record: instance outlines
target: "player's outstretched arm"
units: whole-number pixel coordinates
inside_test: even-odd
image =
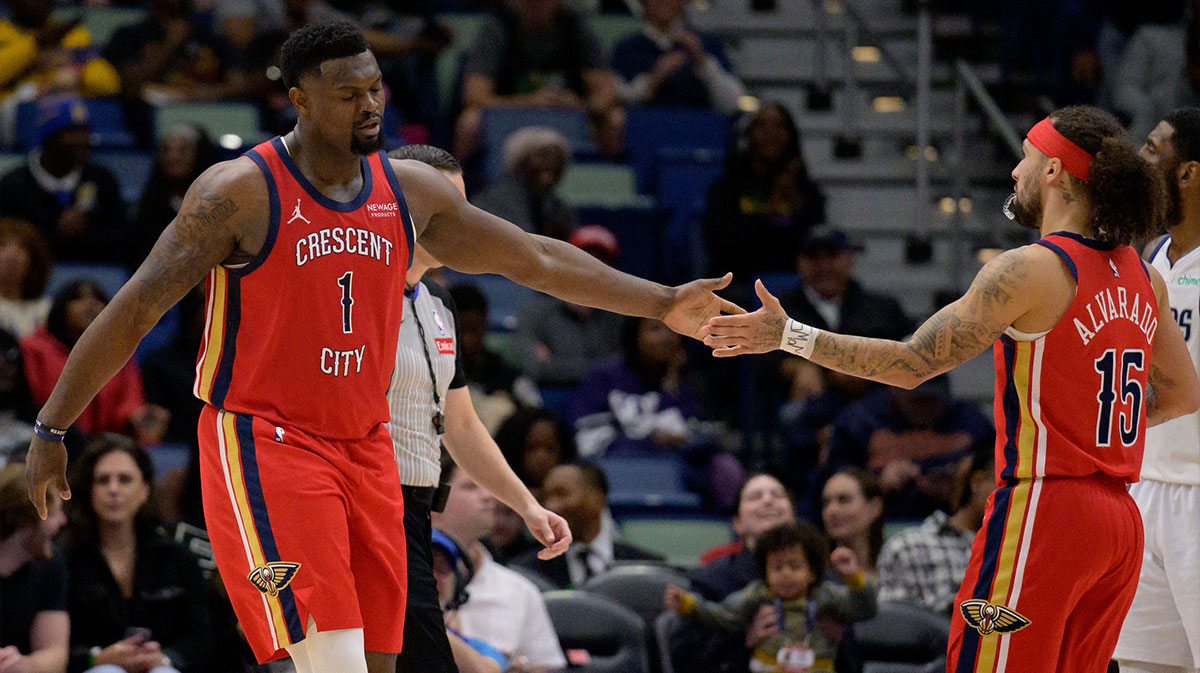
[[[246,221],[255,216],[264,217],[267,207],[266,185],[257,168],[247,159],[239,159],[209,168],[190,186],[178,214],[165,230],[142,265],[86,330],[72,350],[56,386],[37,417],[43,424],[55,428],[69,428],[97,393],[128,361],[140,341],[169,309],[204,277],[215,265],[232,256]],[[46,517],[45,494],[51,482],[62,496],[69,497],[65,474],[66,454],[61,442],[49,442],[34,436],[27,459],[29,495],[41,517]]]
[[[1192,362],[1182,333],[1171,312],[1165,282],[1156,268],[1147,265],[1158,304],[1159,313],[1148,374],[1145,401],[1147,426],[1153,426],[1176,417],[1192,413],[1200,407],[1200,382],[1197,378],[1196,365]]]
[[[982,268],[965,295],[932,315],[906,342],[851,336],[820,330],[807,357],[815,363],[840,372],[910,389],[930,378],[957,366],[986,350],[1005,329],[1029,310],[1029,297],[1037,295],[1037,283],[1029,257],[1039,254],[1037,249],[1027,247],[1004,252]],[[714,356],[724,357],[767,352],[780,348],[788,318],[777,300],[757,280],[756,290],[764,306],[754,313],[711,318],[703,330],[705,344],[714,348]]]
[[[740,313],[744,310],[714,294],[728,285],[731,277],[698,280],[678,287],[668,287],[617,271],[564,241],[529,234],[512,224],[470,205],[445,177],[432,168],[418,162],[394,160],[393,164],[404,191],[423,247],[448,267],[468,273],[497,273],[526,286],[570,302],[634,316],[660,319],[678,333],[697,338],[706,319],[725,313]]]

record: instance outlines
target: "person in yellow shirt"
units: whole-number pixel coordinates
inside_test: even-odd
[[[33,91],[21,92],[28,97],[57,93],[73,93],[90,97],[116,95],[121,87],[117,70],[100,55],[98,48],[92,45],[90,33],[75,20],[63,22],[50,18],[52,3],[41,0],[10,0],[10,20],[0,20],[0,99],[6,98],[25,85],[33,85]]]

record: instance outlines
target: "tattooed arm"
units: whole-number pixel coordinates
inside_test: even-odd
[[[244,239],[261,239],[258,230],[264,230],[268,211],[267,192],[264,178],[251,161],[243,158],[214,166],[201,175],[188,190],[178,215],[167,227],[140,268],[85,331],[72,350],[56,386],[38,416],[45,425],[67,429],[101,389],[129,360],[140,341],[167,311],[221,261],[248,259],[258,248],[244,249]],[[53,479],[59,493],[68,494],[65,475],[66,455],[61,443],[46,442],[34,436],[27,459],[29,494],[41,516],[45,516],[45,490]]]
[[[1032,257],[1042,255],[1039,248],[1027,247],[1008,251],[985,265],[964,295],[930,318],[905,342],[844,335],[823,331],[818,335],[809,358],[812,362],[843,373],[910,389],[972,358],[987,349],[1006,328],[1030,310],[1032,298],[1042,296],[1038,289],[1043,280]],[[755,285],[764,307],[749,315],[713,317],[704,329],[706,345],[712,346],[717,357],[766,352],[779,347],[787,317],[776,299],[767,293],[760,281]]]
[[[1197,379],[1196,371],[1197,365],[1192,362],[1182,334],[1171,313],[1166,285],[1157,269],[1147,265],[1158,303],[1159,313],[1149,368],[1145,402],[1147,426],[1153,426],[1179,416],[1194,412],[1200,405],[1200,383]]]

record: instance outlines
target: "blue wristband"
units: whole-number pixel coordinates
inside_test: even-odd
[[[38,419],[34,423],[34,435],[44,440],[52,442],[63,442],[66,434],[68,430],[55,428],[47,425]]]

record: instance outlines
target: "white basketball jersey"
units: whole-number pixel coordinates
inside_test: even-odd
[[[1200,411],[1178,418],[1148,429],[1141,477],[1163,482],[1200,485]],[[1167,253],[1171,239],[1167,235],[1156,247],[1149,262],[1161,273],[1167,286],[1171,311],[1184,336],[1194,365],[1200,374],[1200,247],[1194,248],[1171,265]]]

